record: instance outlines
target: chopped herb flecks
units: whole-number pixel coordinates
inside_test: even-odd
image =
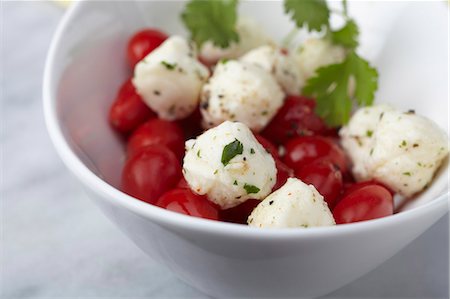
[[[250,154],[255,154],[255,151],[252,147],[250,150]]]
[[[161,61],[161,64],[166,67],[166,69],[170,70],[174,70],[176,68],[177,64],[175,63],[172,64],[165,61]]]
[[[254,194],[259,192],[260,190],[259,188],[253,185],[248,184],[244,184],[244,187],[242,187],[246,190],[247,194]]]
[[[407,176],[411,176],[411,172],[404,172],[403,175]]]
[[[234,180],[233,185],[238,185],[238,184],[237,180]]]
[[[373,131],[371,130],[367,130],[366,134],[368,138],[369,137],[372,137],[373,133]]]
[[[222,164],[225,166],[235,157],[243,153],[243,145],[239,140],[235,139],[234,141],[226,145],[223,150],[221,160]]]

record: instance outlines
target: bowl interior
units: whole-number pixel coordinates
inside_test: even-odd
[[[110,128],[107,119],[109,108],[119,87],[131,74],[125,59],[126,41],[135,30],[147,26],[160,28],[168,33],[186,35],[179,17],[183,3],[174,1],[127,2],[105,1],[83,1],[75,6],[68,24],[55,53],[53,75],[56,79],[57,88],[51,92],[56,99],[57,116],[65,138],[74,152],[88,168],[112,186],[119,187],[121,171],[124,159],[124,140]],[[435,2],[395,3],[351,2],[350,11],[355,17],[361,28],[361,54],[367,57],[378,67],[380,75],[380,87],[375,101],[392,104],[403,109],[415,109],[418,113],[431,118],[448,132],[448,44],[448,29],[445,3]],[[281,40],[293,27],[288,17],[284,15],[281,3],[275,1],[261,2],[254,1],[240,4],[242,13],[254,18],[277,40]],[[415,207],[431,200],[448,189],[448,166],[441,169],[431,188],[421,194],[409,207]],[[424,15],[433,16],[433,22],[423,22]],[[380,25],[380,17],[386,20]]]

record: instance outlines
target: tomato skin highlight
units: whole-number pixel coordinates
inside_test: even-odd
[[[277,113],[261,134],[276,144],[282,144],[295,137],[302,136],[320,135],[325,133],[328,129],[324,121],[319,116],[314,113],[315,105],[315,101],[311,99],[301,96],[291,96],[293,95],[287,97],[284,104]]]
[[[336,206],[333,210],[333,215],[337,224],[343,224],[375,219],[385,217],[393,214],[394,207],[392,195],[390,193],[387,189],[378,185],[367,185],[352,192],[343,198]]]
[[[303,181],[304,183],[313,185],[319,193],[323,196],[329,207],[333,207],[339,197],[343,188],[343,181],[342,174],[330,161],[324,160],[316,160],[301,168],[300,171],[296,172],[296,177]]]
[[[138,31],[134,34],[129,41],[127,47],[127,56],[130,67],[134,68],[136,64],[144,58],[155,49],[161,45],[169,36],[161,31],[156,29],[149,28]]]
[[[132,156],[141,149],[150,145],[164,145],[171,149],[180,160],[181,160],[184,155],[184,134],[180,127],[176,123],[156,118],[148,121],[141,125],[133,132],[128,141],[127,150],[128,157]]]
[[[115,100],[110,108],[109,115],[109,122],[116,131],[123,133],[127,133],[133,130],[147,120],[156,116],[156,114],[145,104],[140,96],[136,92],[130,78],[120,88]]]
[[[319,158],[328,160],[335,164],[344,174],[348,169],[348,160],[343,150],[329,139],[325,137],[317,136],[304,136],[292,139],[285,145],[286,153],[283,160],[285,163],[296,171],[300,171],[301,168],[307,164]]]
[[[179,213],[191,216],[208,219],[215,220],[219,220],[219,211],[218,207],[207,199],[206,196],[203,196],[195,194],[189,189],[174,189],[169,191],[164,194],[156,201],[156,205],[162,208]]]
[[[229,209],[223,210],[220,211],[220,217],[222,221],[240,224],[247,224],[247,221],[248,217],[256,206],[261,202],[260,200],[252,199],[248,199],[248,200],[241,204],[235,207]]]
[[[122,190],[126,193],[148,203],[152,204],[165,192],[171,189],[177,184],[181,177],[181,167],[179,161],[173,152],[165,146],[159,145],[151,145],[144,148],[131,157],[126,163],[122,173]]]

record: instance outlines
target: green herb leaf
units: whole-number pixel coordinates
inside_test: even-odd
[[[246,190],[247,194],[255,194],[259,192],[260,190],[259,188],[253,185],[248,184],[244,184],[244,187],[242,187]]]
[[[237,13],[237,0],[190,0],[181,15],[182,20],[187,28],[190,32],[191,38],[197,45],[199,48],[205,41],[210,41],[215,45],[222,48],[226,48],[233,42],[239,42],[239,36],[236,31]]]
[[[332,42],[335,44],[341,45],[347,48],[352,49],[356,48],[358,45],[359,30],[357,25],[356,24],[353,20],[348,20],[344,27],[336,31],[333,31],[330,33]]]
[[[235,139],[236,140],[226,145],[223,150],[221,160],[222,163],[225,167],[230,161],[230,160],[234,158],[234,157],[243,153],[243,145],[239,140]]]
[[[373,103],[375,92],[378,86],[377,80],[378,74],[375,68],[371,67],[367,61],[360,57],[353,51],[347,55],[345,60],[341,63],[329,65],[318,69],[315,76],[309,79],[303,90],[303,94],[315,97],[317,102],[316,112],[325,119],[330,126],[338,126],[346,124],[349,120],[353,102],[363,106],[370,105]],[[350,77],[354,79],[354,92],[350,95],[349,88]]]
[[[172,70],[175,69],[177,64],[175,63],[172,64],[167,62],[168,61],[161,61],[161,64],[167,68],[168,70]]]
[[[323,26],[329,27],[329,18],[330,12],[327,5],[325,0],[285,0],[284,3],[285,12],[291,15],[292,20],[296,23],[297,27],[302,28],[300,27],[306,26],[309,31],[315,30],[320,31]]]

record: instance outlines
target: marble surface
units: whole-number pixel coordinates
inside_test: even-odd
[[[1,252],[1,298],[37,298],[60,297],[91,298],[132,297],[167,298],[209,298],[180,281],[167,269],[148,258],[111,224],[82,192],[80,187],[65,169],[52,147],[44,125],[41,101],[41,87],[45,56],[53,33],[63,13],[61,8],[49,2],[40,1],[32,2],[13,1],[2,3],[1,63]],[[449,298],[449,219],[448,215],[403,250],[378,268],[350,284],[324,298]]]

